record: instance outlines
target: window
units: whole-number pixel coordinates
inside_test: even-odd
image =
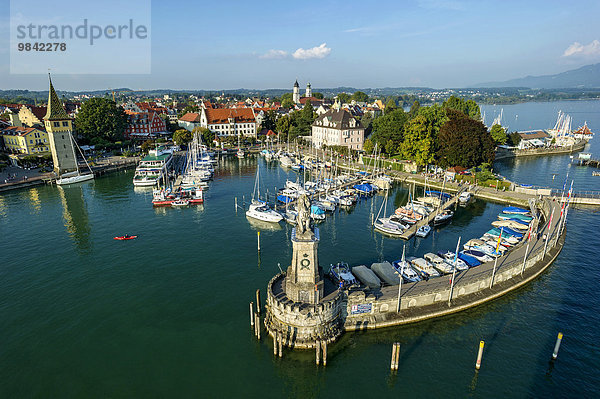
[[[53,123],[54,127],[60,127],[60,122],[55,122]]]
[[[30,140],[30,144],[33,144],[33,140],[31,138]]]
[[[67,121],[63,121],[62,124],[63,127],[68,127],[68,122]]]

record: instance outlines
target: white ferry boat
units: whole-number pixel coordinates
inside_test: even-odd
[[[154,186],[165,177],[172,160],[172,151],[166,149],[156,148],[158,149],[150,150],[148,155],[142,159],[137,167],[133,180],[134,186]]]

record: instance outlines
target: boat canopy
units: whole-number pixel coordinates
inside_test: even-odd
[[[443,193],[439,191],[432,191],[428,190],[430,191],[425,191],[425,195],[429,196],[438,197],[441,195],[442,197],[446,199],[450,199],[451,197],[452,196],[446,193]]]
[[[371,266],[371,270],[382,280],[388,284],[393,285],[399,285],[400,281],[399,276],[395,269],[390,262],[386,261],[381,263],[373,263]]]
[[[502,212],[506,213],[525,214],[529,213],[529,210],[513,206],[509,206],[502,209]]]
[[[313,214],[320,215],[325,214],[325,212],[322,208],[317,205],[311,205],[311,213]]]
[[[356,276],[361,282],[367,286],[372,289],[376,288],[380,288],[381,284],[381,280],[377,276],[372,270],[363,265],[352,267],[352,274]]]
[[[369,193],[373,191],[374,189],[372,185],[368,183],[363,183],[365,184],[358,184],[353,186],[353,188],[361,192]]]
[[[463,252],[459,252],[458,254],[458,258],[463,260],[469,267],[473,267],[477,266],[481,264],[481,262],[471,255],[465,254]]]

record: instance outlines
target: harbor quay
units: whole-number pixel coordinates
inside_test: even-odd
[[[531,212],[534,217],[530,239],[525,235],[515,248],[494,262],[487,262],[473,268],[429,280],[383,287],[378,289],[359,288],[341,289],[324,277],[323,268],[314,266],[318,263],[317,249],[319,237],[318,229],[306,235],[292,234],[293,253],[292,262],[288,269],[274,276],[267,284],[266,314],[264,324],[275,345],[304,349],[321,347],[336,340],[344,332],[390,327],[416,322],[447,315],[480,305],[515,290],[533,280],[551,265],[563,248],[566,232],[560,201],[553,197],[530,201]]]

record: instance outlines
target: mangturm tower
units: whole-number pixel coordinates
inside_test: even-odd
[[[49,138],[54,166],[54,172],[58,175],[60,175],[77,170],[77,162],[73,145],[72,136],[72,122],[62,105],[54,88],[49,74],[49,94],[48,99],[47,112],[44,118],[45,127]]]
[[[344,295],[342,291],[334,287],[325,288],[322,268],[319,267],[317,249],[320,238],[318,229],[313,229],[310,223],[310,202],[305,194],[297,199],[298,214],[296,226],[293,230],[291,239],[293,249],[291,265],[283,272],[275,276],[269,283],[267,289],[267,296],[265,325],[271,336],[280,343],[283,339],[283,345],[291,347],[306,348],[314,347],[322,342],[332,342],[342,333],[342,311],[345,307]]]
[[[299,84],[296,79],[294,84],[293,91],[293,102],[296,104],[300,103],[300,99]]]

